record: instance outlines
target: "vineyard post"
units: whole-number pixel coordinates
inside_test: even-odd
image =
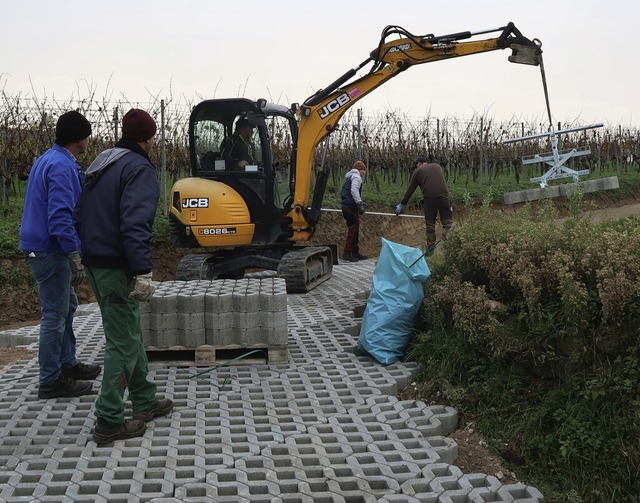
[[[162,202],[164,214],[167,215],[168,213],[167,196],[167,183],[166,174],[167,164],[166,153],[165,130],[165,101],[163,98],[161,101],[161,183],[163,198]]]
[[[618,147],[618,156],[619,160],[618,162],[618,166],[623,166],[627,163],[626,162],[623,156],[623,147],[624,141],[622,133],[622,126],[618,124],[618,141],[616,142]]]
[[[357,159],[362,159],[363,155],[362,144],[362,110],[360,107],[357,111],[357,130],[358,134],[357,141]]]
[[[114,133],[114,138],[116,142],[118,139],[118,132],[119,118],[118,107],[117,105],[114,109],[113,115]]]
[[[43,136],[45,133],[46,129],[47,115],[47,111],[42,111],[39,124],[37,133],[34,132],[35,137],[36,141],[36,149],[33,161],[34,162],[36,158],[40,156],[40,152],[43,152],[47,150],[47,146],[43,144]],[[45,106],[43,103],[43,107]]]
[[[357,125],[352,125],[351,130],[351,144],[353,151],[353,155],[355,159],[359,159],[359,153],[357,145],[357,140],[356,136],[357,130]]]
[[[596,161],[595,163],[596,169],[599,169],[599,163],[601,154],[601,150],[600,133],[596,131],[595,133],[596,139]]]
[[[480,155],[479,162],[480,166],[479,167],[479,184],[482,185],[483,180],[483,176],[485,169],[484,149],[483,132],[484,125],[483,116],[480,117],[479,138],[479,157]]]
[[[436,156],[439,157],[440,155],[441,148],[440,137],[440,120],[438,117],[436,124]]]
[[[562,136],[559,136],[557,140],[558,142],[557,146],[559,151],[563,150],[562,149]],[[561,127],[561,122],[559,121],[557,125],[557,128],[559,132],[562,128]]]
[[[429,148],[429,118],[428,116],[425,122],[424,137],[424,153],[428,152]]]
[[[2,204],[4,207],[7,203],[6,186],[6,182],[5,177],[8,171],[8,162],[7,147],[9,140],[8,117],[5,117],[4,126],[3,156],[2,189]]]
[[[521,143],[520,141],[519,149],[516,148],[516,156],[519,153],[520,160],[525,154],[525,145],[523,139]],[[521,162],[518,162],[515,167],[516,175],[516,182],[519,183],[520,177]],[[525,127],[524,122],[521,122],[521,136],[525,136]]]
[[[396,150],[396,179],[400,179],[402,181],[401,167],[400,164],[402,136],[402,123],[398,122],[398,138]]]
[[[448,161],[452,161],[453,155],[456,151],[455,144],[455,139],[452,140],[452,144],[450,141],[452,139],[448,130],[445,133],[445,149],[447,153],[447,157]],[[438,158],[440,159],[444,159],[444,152],[441,156],[439,153]],[[448,167],[449,174],[451,175],[452,167]],[[454,180],[457,179],[457,175],[454,176]],[[450,164],[449,162],[446,164]]]

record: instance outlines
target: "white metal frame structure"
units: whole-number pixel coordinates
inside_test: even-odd
[[[591,150],[588,147],[580,149],[575,148],[568,150],[558,151],[558,135],[596,128],[603,127],[602,123],[591,125],[583,126],[554,131],[552,127],[548,133],[542,133],[505,140],[502,142],[506,144],[536,138],[548,137],[552,147],[552,152],[543,154],[535,154],[531,156],[526,156],[522,158],[522,165],[538,163],[546,163],[552,167],[543,175],[529,180],[533,183],[539,183],[541,188],[547,187],[550,180],[572,177],[576,183],[580,181],[579,177],[583,175],[588,175],[591,170],[574,170],[565,166],[566,162],[570,159],[576,157],[590,154]]]

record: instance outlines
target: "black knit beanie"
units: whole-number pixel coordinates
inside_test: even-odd
[[[56,136],[55,143],[61,146],[63,146],[82,140],[90,136],[92,132],[91,124],[89,122],[83,115],[76,111],[69,111],[60,116],[56,125]]]

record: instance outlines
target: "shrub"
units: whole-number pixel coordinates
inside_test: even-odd
[[[496,445],[508,444],[513,458],[526,464],[527,481],[537,481],[548,490],[549,501],[567,501],[570,493],[575,501],[632,501],[631,495],[640,493],[640,483],[634,475],[640,468],[640,451],[635,440],[640,434],[637,416],[640,406],[640,346],[637,339],[640,334],[640,218],[631,218],[620,222],[597,224],[579,213],[583,206],[580,195],[571,195],[571,217],[560,220],[551,202],[508,215],[490,210],[487,201],[451,231],[441,253],[429,258],[432,274],[425,287],[425,297],[419,330],[408,357],[423,363],[423,376],[459,408],[460,413],[474,418],[487,432],[501,431],[493,437]]]

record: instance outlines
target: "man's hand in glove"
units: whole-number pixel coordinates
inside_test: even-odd
[[[399,203],[396,207],[395,212],[396,216],[399,216],[402,212],[405,206],[401,203]]]
[[[76,251],[69,254],[68,256],[71,274],[71,285],[76,286],[80,284],[85,277],[85,271],[84,267],[81,262],[80,252]]]
[[[362,215],[363,214],[365,213],[364,203],[362,201],[358,203],[357,202],[357,207],[358,213]]]
[[[152,296],[155,291],[155,287],[152,280],[152,273],[148,273],[146,274],[138,275],[134,277],[135,284],[134,288],[131,292],[128,297],[131,299],[139,301],[148,301]]]

